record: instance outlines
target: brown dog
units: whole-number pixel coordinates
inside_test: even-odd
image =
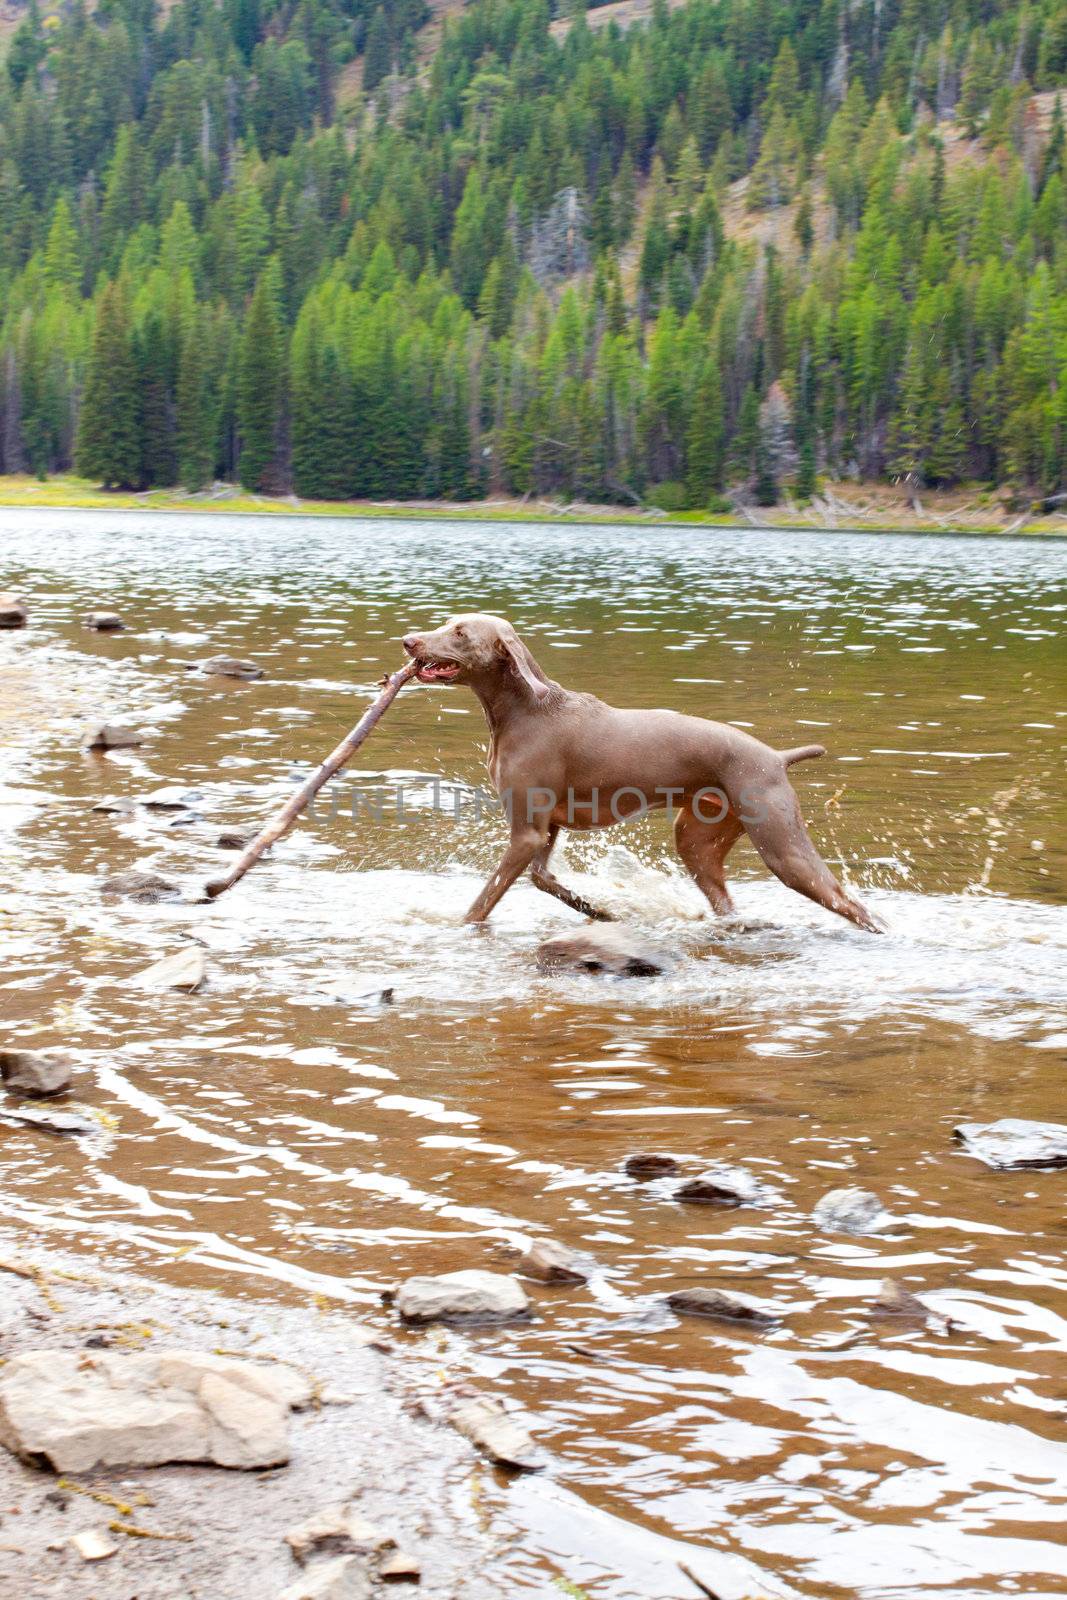
[[[436,631],[404,637],[404,648],[418,663],[417,677],[424,683],[462,683],[471,687],[481,702],[490,729],[489,774],[511,817],[511,838],[503,860],[467,913],[467,922],[483,922],[506,891],[528,867],[535,885],[586,916],[612,920],[562,885],[549,870],[549,858],[560,828],[597,829],[666,805],[676,807],[675,840],[682,861],[717,913],[734,910],[723,876],[727,853],[745,831],[768,866],[786,885],[869,931],[882,931],[870,912],[844,892],[812,845],[785,770],[793,762],[825,753],[817,744],[779,753],[734,727],[666,710],[618,710],[588,694],[569,691],[547,677],[507,621],[488,614],[458,615]]]

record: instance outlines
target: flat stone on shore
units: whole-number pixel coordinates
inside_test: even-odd
[[[278,1600],[369,1600],[372,1593],[367,1572],[362,1560],[357,1555],[346,1555],[310,1568],[307,1573],[283,1591]]]
[[[0,1370],[0,1443],[25,1460],[45,1462],[57,1472],[86,1472],[98,1467],[156,1466],[171,1462],[207,1462],[236,1470],[280,1465],[288,1460],[288,1414],[291,1406],[310,1396],[310,1385],[300,1386],[290,1368],[279,1373],[252,1362],[184,1350],[154,1353],[42,1349],[13,1355]]]
[[[285,1534],[285,1540],[297,1561],[303,1565],[311,1556],[327,1552],[334,1554],[350,1553],[371,1554],[396,1547],[396,1539],[385,1530],[366,1519],[351,1506],[336,1506],[318,1513]]]

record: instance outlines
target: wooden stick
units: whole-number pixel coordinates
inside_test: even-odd
[[[205,885],[207,899],[214,900],[240,880],[270,846],[284,836],[317,792],[347,762],[363,743],[399,691],[417,672],[417,662],[411,661],[385,679],[382,691],[355,726],[311,776],[306,779],[287,802],[261,830],[243,852],[232,869],[225,875]]]

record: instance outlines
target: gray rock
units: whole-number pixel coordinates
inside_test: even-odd
[[[60,1051],[16,1048],[0,1049],[0,1074],[7,1089],[35,1097],[45,1097],[62,1093],[69,1087],[71,1078],[71,1064],[69,1058]]]
[[[1010,1118],[987,1124],[960,1124],[953,1132],[967,1152],[996,1170],[1058,1168],[1067,1167],[1067,1125]]]
[[[191,946],[163,958],[138,974],[133,980],[139,987],[153,991],[174,990],[191,993],[202,987],[206,974],[206,959],[204,953],[198,946]]]
[[[177,885],[154,873],[132,869],[112,876],[101,884],[101,893],[106,896],[131,900],[140,903],[150,903],[180,899],[180,891]]]
[[[421,1582],[421,1565],[416,1558],[401,1550],[398,1550],[387,1556],[378,1564],[377,1575],[380,1580],[386,1582]]]
[[[551,1239],[535,1240],[524,1252],[517,1263],[517,1270],[528,1278],[547,1283],[559,1283],[578,1284],[587,1282],[596,1270],[596,1264],[590,1256],[580,1254],[564,1244]]]
[[[135,809],[135,804],[131,799],[121,796],[106,796],[90,808],[93,813],[131,815]]]
[[[364,1563],[357,1555],[345,1555],[313,1567],[279,1596],[279,1600],[369,1600],[372,1592]]]
[[[1,593],[0,598],[0,628],[14,629],[24,627],[28,618],[28,611],[21,599],[10,593]]]
[[[169,785],[160,788],[141,798],[141,802],[146,809],[158,811],[177,811],[186,810],[203,798],[202,792],[195,790],[188,790],[175,785]]]
[[[86,1529],[71,1535],[68,1541],[81,1557],[88,1562],[103,1560],[117,1553],[119,1547],[103,1529]]]
[[[142,743],[142,736],[135,730],[116,724],[105,723],[94,725],[88,732],[83,741],[83,748],[96,751],[139,747]]]
[[[673,1175],[679,1171],[679,1164],[674,1157],[651,1153],[637,1153],[627,1158],[624,1164],[624,1170],[630,1176],[641,1181]]]
[[[371,1554],[395,1547],[396,1541],[389,1533],[364,1518],[350,1506],[338,1506],[317,1513],[284,1536],[297,1562],[304,1564],[311,1556],[322,1553],[341,1554]]]
[[[253,1362],[182,1350],[153,1353],[43,1349],[13,1356],[0,1370],[0,1443],[26,1460],[46,1463],[58,1472],[86,1472],[98,1467],[154,1466],[172,1462],[207,1462],[237,1470],[279,1465],[288,1460],[288,1414],[292,1404],[309,1400],[312,1386],[287,1368],[278,1373]]]
[[[119,613],[104,611],[95,611],[87,614],[83,617],[83,626],[93,631],[108,632],[122,631],[126,627]]]
[[[480,1450],[501,1465],[525,1471],[536,1471],[541,1464],[535,1443],[529,1432],[491,1396],[479,1395],[474,1398],[464,1400],[452,1410],[448,1419],[451,1425]]]
[[[846,1187],[829,1191],[814,1207],[812,1217],[817,1226],[824,1231],[845,1233],[857,1235],[879,1233],[892,1223],[892,1218],[876,1195],[859,1187]]]
[[[673,956],[635,931],[617,924],[588,926],[544,941],[536,950],[536,961],[541,971],[552,972],[567,971],[601,973],[622,977],[655,976],[668,971],[674,964]]]
[[[768,1327],[777,1325],[781,1320],[776,1314],[738,1297],[711,1287],[695,1287],[691,1289],[675,1291],[665,1297],[670,1308],[678,1314],[728,1321],[744,1322],[754,1326]]]
[[[436,1276],[412,1277],[395,1290],[394,1305],[403,1321],[417,1325],[438,1321],[480,1323],[504,1322],[527,1316],[530,1310],[530,1302],[522,1286],[511,1276],[475,1269]]]
[[[722,1164],[709,1169],[704,1173],[679,1185],[674,1191],[674,1198],[683,1202],[727,1207],[750,1206],[765,1206],[774,1203],[778,1196],[745,1169]]]
[[[261,679],[264,675],[264,669],[250,661],[224,656],[217,656],[200,663],[197,669],[204,674],[248,680]]]
[[[872,1307],[875,1312],[884,1316],[895,1316],[925,1321],[929,1315],[929,1311],[923,1301],[894,1280],[886,1278],[880,1285]]]
[[[255,832],[251,831],[244,833],[233,830],[226,830],[221,833],[216,840],[216,848],[243,851],[252,841],[256,837]]]
[[[0,1117],[46,1132],[62,1136],[82,1136],[100,1133],[100,1125],[75,1113],[18,1106],[3,1105],[0,1109]]]

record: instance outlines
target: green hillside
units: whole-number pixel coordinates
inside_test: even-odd
[[[52,15],[32,5],[10,39],[0,99],[0,471],[77,472],[111,486],[199,485],[236,477],[249,489],[330,499],[542,493],[673,508],[717,506],[726,490],[763,504],[812,493],[818,475],[905,479],[917,487],[979,480],[1045,496],[1067,489],[1067,162],[1059,86],[1067,86],[1067,11],[1059,0],[1007,5],[988,0],[698,0],[636,20],[628,3],[557,19],[540,0],[480,0],[443,18],[419,0],[188,0],[158,8],[148,0],[73,1]]]

